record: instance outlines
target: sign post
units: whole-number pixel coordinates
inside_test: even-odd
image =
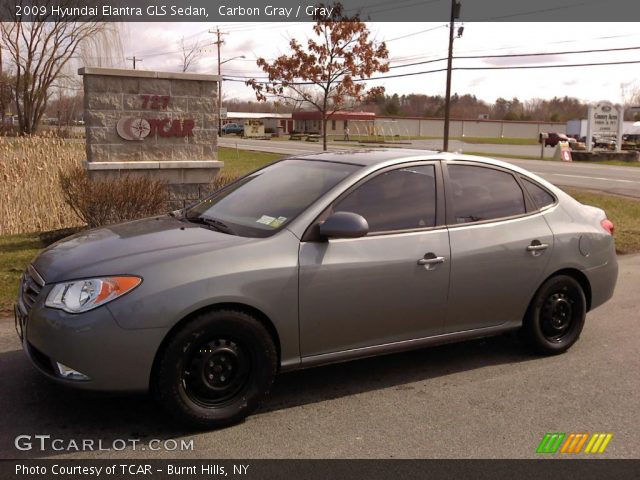
[[[592,126],[594,106],[590,105],[588,107],[587,131],[585,141],[587,149],[587,152],[591,152],[593,147],[593,124]]]
[[[624,107],[620,106],[618,109],[618,119],[619,117],[617,133],[616,149],[617,153],[622,151],[622,140],[624,125]]]

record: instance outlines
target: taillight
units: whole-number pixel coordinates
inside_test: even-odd
[[[613,222],[606,218],[600,222],[600,223],[603,229],[607,231],[610,235],[614,235],[615,228]]]

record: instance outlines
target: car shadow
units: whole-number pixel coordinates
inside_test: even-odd
[[[375,390],[393,388],[410,391],[416,389],[411,384],[457,373],[495,365],[516,363],[536,359],[522,344],[514,333],[449,344],[335,364],[282,374],[277,379],[268,399],[258,413],[273,411],[324,401]]]
[[[140,439],[141,446],[152,439],[169,439],[195,433],[176,425],[156,406],[147,394],[111,394],[70,389],[50,381],[34,370],[20,349],[0,353],[0,373],[6,386],[0,396],[0,429],[3,433],[0,443],[0,459],[40,458],[67,453],[53,450],[40,451],[37,441],[32,438],[34,449],[22,452],[15,447],[15,438],[20,435],[47,435],[65,440],[101,439],[104,446],[110,446],[115,439]],[[278,377],[268,399],[255,415],[339,398],[375,390],[393,388],[407,390],[409,396],[415,388],[412,383],[494,365],[517,363],[533,359],[512,334],[365,359],[283,374]]]

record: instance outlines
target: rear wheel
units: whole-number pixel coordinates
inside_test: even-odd
[[[152,392],[163,408],[180,422],[198,428],[213,428],[225,426],[240,421],[256,409],[269,391],[277,370],[277,352],[270,334],[258,320],[244,312],[231,310],[221,310],[201,314],[175,333],[159,356],[152,381]]]
[[[573,278],[566,275],[558,275],[547,280],[540,288],[533,299],[525,317],[523,327],[524,338],[533,350],[541,354],[550,355],[562,353],[572,346],[578,339],[583,328],[586,315],[586,300],[581,285]]]

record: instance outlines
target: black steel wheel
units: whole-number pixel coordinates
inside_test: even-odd
[[[278,356],[274,341],[267,329],[260,321],[245,312],[232,310],[218,310],[203,313],[193,318],[171,336],[158,354],[152,375],[151,390],[162,407],[182,424],[198,428],[214,428],[226,426],[240,421],[256,409],[268,393],[277,371]]]
[[[586,315],[586,300],[584,292],[580,284],[573,277],[565,275],[559,275],[550,278],[539,288],[530,305],[524,320],[523,329],[525,339],[536,352],[548,355],[562,353],[577,341],[583,328]]]
[[[199,344],[195,344],[184,352],[184,356],[182,382],[185,393],[195,402],[205,407],[215,407],[223,405],[245,386],[250,376],[251,368],[251,359],[240,342],[224,338],[218,338]]]

